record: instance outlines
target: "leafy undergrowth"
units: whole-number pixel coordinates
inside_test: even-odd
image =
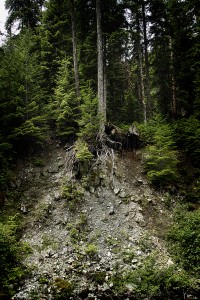
[[[0,268],[0,299],[4,299],[4,298],[12,296],[16,291],[20,283],[28,274],[25,265],[23,265],[23,259],[28,252],[30,251],[30,247],[26,244],[19,242],[19,238],[17,236],[17,231],[18,227],[16,218],[9,218],[6,222],[1,220],[0,221],[0,255],[1,259]]]

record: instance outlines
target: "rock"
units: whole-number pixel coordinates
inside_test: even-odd
[[[146,226],[146,223],[142,214],[141,213],[137,213],[135,217],[135,221],[141,226],[143,227]]]
[[[74,263],[75,260],[71,257],[70,257],[67,262],[69,263],[67,264],[70,264]]]
[[[89,188],[90,193],[94,194],[95,192],[95,188],[91,186]]]
[[[114,194],[117,195],[119,194],[120,190],[120,188],[115,188],[114,190]]]
[[[126,284],[126,289],[130,292],[134,291],[134,290],[136,286],[137,285],[131,284]]]
[[[13,181],[12,180],[10,184],[12,188],[15,188],[16,187],[16,183]]]
[[[60,192],[59,191],[55,191],[54,194],[54,201],[56,201],[60,200]]]
[[[114,208],[114,206],[111,206],[109,210],[109,215],[113,215],[115,213]]]
[[[53,165],[49,167],[48,170],[49,173],[57,173],[58,171],[58,165]]]
[[[126,195],[125,191],[120,191],[119,196],[121,198],[126,198],[127,195]]]
[[[138,178],[137,181],[138,184],[143,185],[144,183],[144,181],[142,179]]]
[[[28,208],[26,204],[21,204],[20,210],[25,214],[28,213]]]

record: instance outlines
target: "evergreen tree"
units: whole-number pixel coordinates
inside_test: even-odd
[[[38,25],[40,18],[42,7],[43,4],[45,0],[27,0],[23,1],[19,0],[6,0],[5,2],[5,6],[9,13],[6,23],[6,29],[10,32],[16,21],[18,24],[18,29],[30,28],[34,28]]]
[[[26,142],[33,140],[43,140],[45,135],[43,130],[46,130],[45,119],[45,115],[43,109],[43,96],[40,81],[41,73],[37,55],[33,52],[34,42],[34,36],[29,29],[16,38],[10,39],[4,47],[4,54],[2,58],[0,72],[1,83],[0,85],[1,101],[0,106],[1,122],[0,127],[2,131],[1,135],[6,138],[4,139],[16,144],[18,140],[23,148],[22,140]]]
[[[73,78],[73,74],[72,59],[64,60],[60,61],[60,66],[57,77],[56,81],[56,85],[53,99],[49,106],[49,110],[50,112],[49,116],[55,122],[57,135],[64,140],[71,138],[75,141],[75,135],[78,130],[78,117],[79,115],[78,100],[76,96],[76,92],[74,83]]]
[[[68,57],[72,57],[71,27],[70,15],[65,1],[50,0],[46,4],[46,8],[43,13],[42,19],[42,23],[40,29],[41,51],[41,62],[43,73],[43,87],[46,91],[46,95],[49,100],[51,99],[56,85],[56,75],[60,66],[60,61]]]

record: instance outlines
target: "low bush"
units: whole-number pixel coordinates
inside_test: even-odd
[[[69,281],[65,279],[61,278],[56,278],[54,282],[54,298],[55,300],[59,300],[70,299],[71,294],[72,295],[74,288],[74,284]]]
[[[168,233],[168,239],[171,251],[175,259],[181,266],[184,269],[195,275],[200,276],[200,210],[194,211],[188,211],[181,209],[176,213],[175,218],[175,223]]]
[[[148,179],[154,184],[163,188],[168,188],[174,185],[178,177],[177,166],[178,163],[177,152],[175,148],[175,144],[173,138],[173,131],[170,125],[166,123],[159,115],[147,124],[140,127],[141,136],[144,141],[146,141],[146,146],[144,151],[145,171],[146,169]]]
[[[16,222],[14,218],[10,218],[6,223],[0,221],[0,257],[1,261],[0,266],[0,293],[3,295],[12,296],[16,290],[20,281],[23,279],[26,274],[26,270],[22,263],[23,254],[25,254],[27,250],[27,247],[19,242],[18,241],[16,235],[17,227]]]
[[[197,296],[199,290],[198,281],[194,278],[188,275],[186,271],[182,270],[174,265],[168,267],[156,265],[156,257],[151,256],[146,259],[141,267],[132,271],[130,271],[124,274],[115,274],[111,280],[115,291],[118,295],[129,294],[133,295],[137,299],[187,299],[186,296],[189,293]]]

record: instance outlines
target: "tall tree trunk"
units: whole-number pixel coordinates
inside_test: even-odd
[[[97,30],[97,43],[98,63],[98,111],[100,118],[100,127],[99,132],[100,138],[102,137],[104,130],[104,124],[106,120],[106,109],[105,88],[105,84],[104,79],[105,81],[104,70],[104,62],[103,47],[103,43],[102,22],[102,1],[100,0],[96,0],[96,10]]]
[[[173,62],[174,61],[173,54],[172,43],[172,39],[170,36],[169,41],[170,58],[171,62],[170,64],[171,66],[171,87],[172,97],[171,108],[173,117],[175,117],[176,119],[177,113],[177,107],[176,90],[176,84],[174,71]]]
[[[142,2],[142,14],[143,28],[144,46],[145,62],[145,66],[146,84],[146,104],[148,111],[148,115],[151,116],[151,103],[150,90],[150,86],[149,69],[149,64],[148,49],[148,45],[147,30],[146,19],[145,4],[144,0]]]
[[[143,65],[143,59],[140,35],[140,23],[139,16],[137,13],[136,18],[137,36],[136,42],[137,54],[138,75],[138,89],[139,99],[142,104],[143,110],[143,120],[145,124],[147,121],[147,108],[146,101],[144,84]]]
[[[76,96],[79,97],[80,95],[80,86],[79,81],[78,64],[77,47],[76,29],[75,14],[74,4],[74,0],[70,0],[71,8],[71,18],[72,36],[73,52],[73,56],[74,72],[75,86]]]

